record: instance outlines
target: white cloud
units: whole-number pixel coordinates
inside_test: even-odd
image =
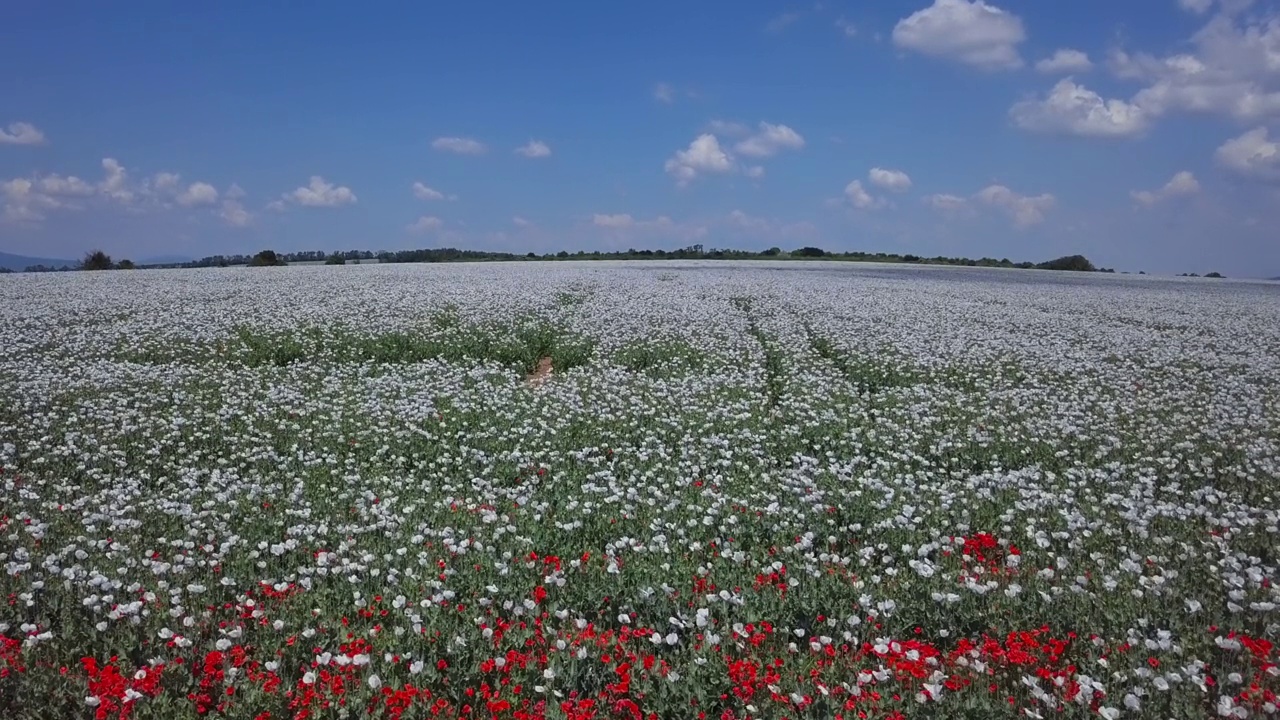
[[[51,195],[74,196],[86,197],[94,194],[96,190],[93,186],[77,177],[73,176],[59,176],[55,174],[40,178],[38,185],[40,191]]]
[[[439,230],[443,226],[443,222],[440,218],[433,216],[421,216],[413,223],[406,228],[410,231],[417,233],[425,233]]]
[[[232,194],[229,190],[224,197],[229,198],[224,200],[219,215],[226,224],[235,227],[246,227],[251,223],[252,217],[250,213],[244,209],[243,205],[236,199],[232,199]],[[233,188],[238,187],[233,185]]]
[[[348,204],[353,204],[357,202],[357,196],[347,187],[334,185],[325,181],[321,176],[310,176],[309,186],[297,188],[293,191],[282,196],[285,201],[308,207],[335,207]]]
[[[852,23],[841,17],[836,20],[835,25],[844,35],[846,37],[851,38],[857,36],[857,27]]]
[[[1146,206],[1150,206],[1168,198],[1198,193],[1200,186],[1198,182],[1190,171],[1182,171],[1177,173],[1160,189],[1153,191],[1131,191],[1131,197],[1137,202]]]
[[[232,183],[224,194],[224,197],[230,199],[239,199],[245,197],[246,193],[238,184]]]
[[[883,189],[895,192],[903,192],[911,188],[912,183],[908,175],[900,170],[886,169],[875,167],[869,171],[869,181],[874,185]]]
[[[660,82],[655,85],[653,92],[653,97],[660,102],[667,104],[673,103],[675,99],[675,89],[669,84],[664,82]]]
[[[527,158],[541,158],[550,156],[552,153],[548,145],[542,141],[530,140],[527,144],[516,149],[515,152]]]
[[[924,202],[929,205],[938,210],[951,212],[963,210],[968,207],[968,201],[964,198],[950,194],[934,194],[924,198]]]
[[[412,185],[412,191],[415,197],[422,200],[434,201],[443,200],[457,200],[457,195],[447,195],[418,181],[415,181]]]
[[[991,185],[978,192],[975,196],[976,200],[989,206],[1002,210],[1013,220],[1016,227],[1024,228],[1043,222],[1045,213],[1055,206],[1057,200],[1050,193],[1033,196],[1021,195],[1002,185]]]
[[[687,185],[700,173],[728,173],[733,167],[733,162],[729,155],[722,149],[715,135],[706,132],[694,139],[686,150],[677,151],[674,156],[666,161],[663,169],[674,178],[680,186]]]
[[[6,129],[0,126],[0,144],[27,145],[38,145],[45,143],[45,136],[40,130],[30,123],[24,122],[11,122]]]
[[[1010,69],[1020,67],[1023,62],[1016,47],[1027,38],[1022,22],[1017,16],[979,0],[936,0],[932,5],[901,20],[895,26],[892,37],[896,46],[926,55],[954,60],[986,70]]]
[[[745,173],[749,178],[756,179],[762,179],[765,175],[765,169],[761,166],[757,165],[748,167],[745,171]]]
[[[1038,61],[1035,66],[1037,71],[1047,74],[1065,74],[1086,72],[1092,69],[1093,65],[1086,53],[1073,49],[1059,49],[1051,56]]]
[[[1089,137],[1131,137],[1142,133],[1148,126],[1148,115],[1137,105],[1117,99],[1107,99],[1066,77],[1057,83],[1046,98],[1020,101],[1010,108],[1009,114],[1016,126],[1028,131],[1065,134]]]
[[[17,178],[0,183],[0,195],[4,200],[4,209],[3,216],[6,221],[17,223],[35,223],[44,219],[46,211],[61,207],[62,203],[52,196],[39,192],[32,181],[25,178]]]
[[[1258,127],[1227,141],[1215,151],[1215,158],[1219,165],[1240,176],[1254,179],[1272,181],[1280,180],[1280,142],[1269,140],[1267,127]]]
[[[487,147],[482,143],[473,139],[457,137],[438,137],[432,143],[432,147],[437,150],[450,152],[467,155],[478,155],[487,152]]]
[[[624,228],[633,226],[635,223],[634,218],[629,214],[595,214],[592,221],[595,226],[613,228]]]
[[[1211,7],[1214,0],[1178,0],[1179,6],[1185,10],[1197,14],[1205,14]]]
[[[168,193],[176,193],[180,188],[180,175],[176,173],[165,172],[161,172],[152,177],[152,186],[156,191]]]
[[[1222,10],[1190,38],[1194,51],[1160,58],[1144,53],[1132,55],[1118,49],[1108,58],[1111,69],[1119,78],[1143,81],[1147,85],[1135,95],[1132,102],[1149,115],[1158,116],[1176,111],[1215,114],[1247,122],[1280,117],[1280,17],[1275,15],[1238,17],[1234,14],[1247,3],[1222,3]]]
[[[875,209],[881,207],[885,204],[883,199],[874,197],[867,192],[863,186],[860,180],[853,180],[844,188],[844,193],[850,204],[857,209]]]
[[[202,182],[197,182],[192,184],[183,192],[177,198],[178,203],[185,206],[208,205],[216,203],[218,196],[218,192],[212,185]]]
[[[99,183],[98,188],[103,195],[124,204],[130,204],[134,199],[135,195],[133,191],[127,187],[127,171],[118,161],[112,158],[103,158],[102,164],[106,177]]]
[[[785,125],[760,122],[758,132],[735,145],[736,152],[751,157],[769,157],[785,149],[799,149],[804,147],[805,142],[802,136],[791,128]]]
[[[535,224],[533,222],[524,218],[520,216],[515,216],[512,218],[512,222],[516,227],[525,228],[531,227]]]

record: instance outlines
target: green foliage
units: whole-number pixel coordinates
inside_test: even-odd
[[[614,361],[633,372],[655,374],[663,370],[675,369],[702,370],[708,363],[707,353],[679,340],[639,340],[630,343],[617,350],[613,356]]]
[[[1064,256],[1056,259],[1040,263],[1035,267],[1039,269],[1069,271],[1094,272],[1098,269],[1085,257],[1077,254],[1077,255]]]
[[[334,254],[325,259],[325,265],[346,265],[346,258],[338,254]]]
[[[102,270],[110,270],[114,266],[110,256],[101,250],[93,250],[85,255],[81,263],[81,269],[93,271]]]
[[[421,328],[367,334],[346,326],[301,328],[288,330],[265,330],[241,325],[228,340],[215,343],[173,343],[137,349],[122,345],[118,354],[121,360],[152,364],[179,363],[183,364],[228,363],[255,367],[283,367],[302,362],[321,364],[395,364],[418,363],[436,359],[448,362],[494,362],[526,373],[532,371],[543,357],[550,357],[557,373],[588,364],[595,353],[595,342],[539,318],[527,318],[511,323],[466,323],[448,311],[437,314]]]
[[[131,270],[136,269],[136,265],[132,261],[128,259],[123,259],[116,264],[116,268],[122,270]]]
[[[270,266],[281,266],[287,264],[274,250],[263,250],[258,253],[250,260],[248,264],[255,267]]]
[[[824,257],[827,253],[823,250],[816,247],[807,246],[798,249],[791,253],[792,255],[798,257]]]

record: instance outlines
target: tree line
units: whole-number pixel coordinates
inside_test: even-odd
[[[277,266],[299,263],[341,265],[349,262],[410,263],[480,262],[488,261],[629,260],[673,259],[684,260],[818,259],[908,264],[1115,273],[1115,269],[1098,267],[1081,254],[1064,256],[1039,263],[987,257],[977,259],[943,256],[926,257],[911,254],[853,251],[835,252],[808,245],[788,252],[776,247],[760,251],[714,248],[695,244],[675,250],[630,248],[624,251],[561,251],[554,253],[518,253],[447,248],[430,248],[396,251],[349,250],[341,252],[309,251],[278,253],[273,250],[264,250],[252,255],[212,255],[193,261],[181,263],[138,265],[127,259],[116,262],[102,250],[95,250],[86,254],[78,266],[48,267],[38,265],[26,268],[26,272],[152,268],[198,268],[244,266]],[[1203,277],[1224,277],[1212,271]],[[1199,277],[1185,272],[1184,276]]]

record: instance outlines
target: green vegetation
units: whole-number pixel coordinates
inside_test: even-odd
[[[86,254],[81,263],[81,269],[93,271],[112,269],[113,265],[111,257],[101,250],[93,250]]]

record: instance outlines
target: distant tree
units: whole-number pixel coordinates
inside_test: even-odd
[[[777,256],[781,254],[781,249],[777,247],[772,247],[768,249],[761,252],[761,255],[769,257]]]
[[[821,257],[827,254],[825,251],[817,247],[805,246],[793,252],[793,255],[801,257]]]
[[[556,252],[556,257],[561,258],[565,258],[569,257],[569,253],[564,250],[562,250],[557,253]]]
[[[0,267],[0,274],[6,274],[15,273],[13,272],[15,271],[10,268],[6,267]]]
[[[325,265],[345,265],[347,261],[343,255],[334,253],[325,259]]]
[[[526,254],[526,258],[533,259],[537,258],[537,254],[535,252],[531,251]]]
[[[248,264],[255,267],[268,266],[276,266],[283,265],[286,263],[272,250],[263,250],[254,255]]]
[[[1210,278],[1224,278],[1224,276],[1218,272],[1212,272],[1208,273],[1203,277]]]
[[[79,267],[83,270],[110,270],[113,266],[110,256],[100,250],[93,250],[85,255]]]
[[[1097,271],[1095,267],[1088,259],[1081,255],[1071,255],[1058,258],[1036,265],[1037,268],[1050,270],[1073,271],[1092,272]]]
[[[131,260],[127,259],[121,259],[116,265],[116,269],[123,270],[132,270],[137,269],[135,265]]]

